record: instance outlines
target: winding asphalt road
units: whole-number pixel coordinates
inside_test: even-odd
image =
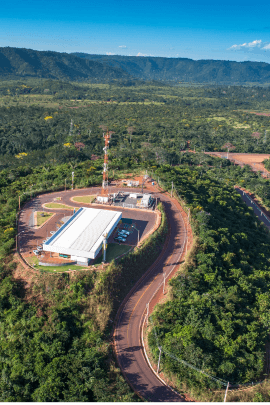
[[[141,339],[141,328],[145,315],[147,303],[163,280],[163,273],[168,274],[180,261],[182,251],[182,247],[185,242],[186,231],[184,221],[178,208],[166,195],[157,193],[155,196],[159,197],[165,207],[170,227],[167,243],[157,261],[152,265],[147,274],[142,280],[138,282],[121,310],[115,327],[114,338],[116,355],[121,369],[125,377],[136,392],[145,399],[152,402],[175,402],[184,401],[184,398],[165,385],[153,372],[149,366],[144,355]]]
[[[136,392],[145,399],[152,402],[180,402],[185,400],[182,397],[162,382],[150,368],[144,355],[141,340],[141,327],[145,314],[146,305],[157,289],[163,280],[163,274],[168,275],[180,262],[181,257],[186,235],[185,223],[177,206],[169,197],[162,193],[154,193],[154,196],[160,198],[164,205],[166,211],[169,224],[170,225],[167,240],[159,257],[147,272],[145,276],[136,284],[120,312],[114,333],[115,350],[120,367],[125,377]],[[61,202],[73,206],[79,205],[70,201],[71,196],[89,194],[91,189],[52,193],[40,196],[35,200],[25,204],[24,211],[33,209],[34,204],[42,204],[45,202],[51,202],[53,195],[62,196]],[[26,237],[22,233],[20,240]],[[30,223],[34,219],[30,216]],[[19,222],[19,226],[24,225]],[[97,192],[96,188],[92,190]]]

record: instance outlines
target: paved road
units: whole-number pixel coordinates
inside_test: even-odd
[[[46,237],[50,235],[50,231],[55,231],[57,222],[61,220],[63,216],[70,216],[73,212],[69,210],[49,209],[41,209],[48,212],[54,212],[56,215],[50,219],[44,227],[38,229],[34,229],[34,211],[40,210],[43,204],[52,202],[55,197],[61,197],[61,201],[58,202],[69,206],[76,207],[86,206],[94,208],[107,209],[121,211],[124,217],[134,219],[137,229],[139,229],[139,233],[140,241],[153,228],[156,220],[156,214],[151,210],[133,210],[113,206],[95,205],[94,206],[81,203],[77,203],[70,200],[73,196],[82,196],[100,193],[101,189],[96,187],[86,189],[61,191],[38,196],[34,199],[26,203],[20,213],[18,225],[19,233],[23,231],[18,238],[20,249],[27,253],[36,248]],[[137,245],[137,230],[128,238],[128,244],[133,245]],[[113,192],[117,192],[118,188],[114,187],[109,189]],[[128,191],[139,191],[136,189],[132,190],[128,189]],[[127,191],[127,189],[121,188],[122,191]]]
[[[250,201],[251,200],[250,196],[248,199],[248,197],[245,192],[244,192],[240,189],[236,187],[235,188],[235,189],[241,196],[243,200],[246,204],[247,206],[252,207],[253,210],[255,214],[258,218],[261,221],[266,225],[269,230],[270,228],[270,220],[265,217],[265,216],[255,203]]]
[[[141,324],[143,318],[146,305],[160,283],[163,279],[163,272],[167,275],[179,262],[181,249],[184,243],[185,237],[185,225],[179,210],[169,198],[160,192],[155,194],[164,204],[170,224],[170,231],[167,244],[158,260],[152,267],[147,275],[134,291],[126,303],[118,319],[117,326],[115,332],[115,346],[119,364],[123,372],[133,387],[135,391],[148,401],[163,402],[175,402],[184,401],[184,398],[173,391],[159,380],[149,367],[144,356],[141,344],[140,336]],[[70,201],[71,197],[77,195],[88,195],[97,192],[97,188],[53,193],[40,196],[25,205],[19,219],[19,224],[20,230],[25,229],[25,233],[20,236],[20,241],[27,245],[27,239],[33,239],[38,230],[30,229],[28,227],[32,221],[31,217],[32,211],[46,202],[51,202],[55,195],[63,197],[61,202],[73,206],[78,206],[82,205]],[[139,216],[145,215],[149,217],[155,214],[137,211]]]
[[[182,245],[185,239],[185,227],[184,222],[177,207],[171,202],[169,198],[162,194],[155,194],[163,201],[171,227],[169,237],[168,246],[159,258],[157,263],[152,268],[150,272],[137,287],[133,292],[127,301],[119,316],[115,330],[115,346],[117,358],[122,371],[135,391],[141,396],[147,400],[153,402],[175,402],[184,401],[184,398],[173,391],[159,380],[150,368],[144,356],[141,341],[141,325],[145,315],[146,305],[158,286],[162,282],[163,276],[163,270],[166,274],[179,262]]]

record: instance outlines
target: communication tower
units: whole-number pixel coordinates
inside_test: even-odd
[[[103,196],[107,196],[108,194],[108,154],[109,144],[112,132],[107,130],[107,132],[103,134],[104,139],[105,143],[105,147],[103,148],[104,152],[104,156],[103,175],[102,189],[101,193]]]

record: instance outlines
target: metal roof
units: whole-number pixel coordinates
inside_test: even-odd
[[[122,217],[122,213],[115,211],[90,208],[81,208],[43,245],[44,250],[54,252],[90,258],[95,258],[99,250],[103,240],[103,236],[106,232],[109,236]]]

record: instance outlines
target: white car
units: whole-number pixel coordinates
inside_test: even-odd
[[[128,231],[122,230],[122,233],[127,234],[125,235],[130,235],[130,232]]]
[[[33,252],[35,255],[39,255],[40,252],[38,250],[34,250]]]
[[[57,232],[55,231],[50,231],[50,234],[53,235]]]
[[[127,240],[123,237],[118,236],[117,238],[114,238],[119,241],[124,242]]]

